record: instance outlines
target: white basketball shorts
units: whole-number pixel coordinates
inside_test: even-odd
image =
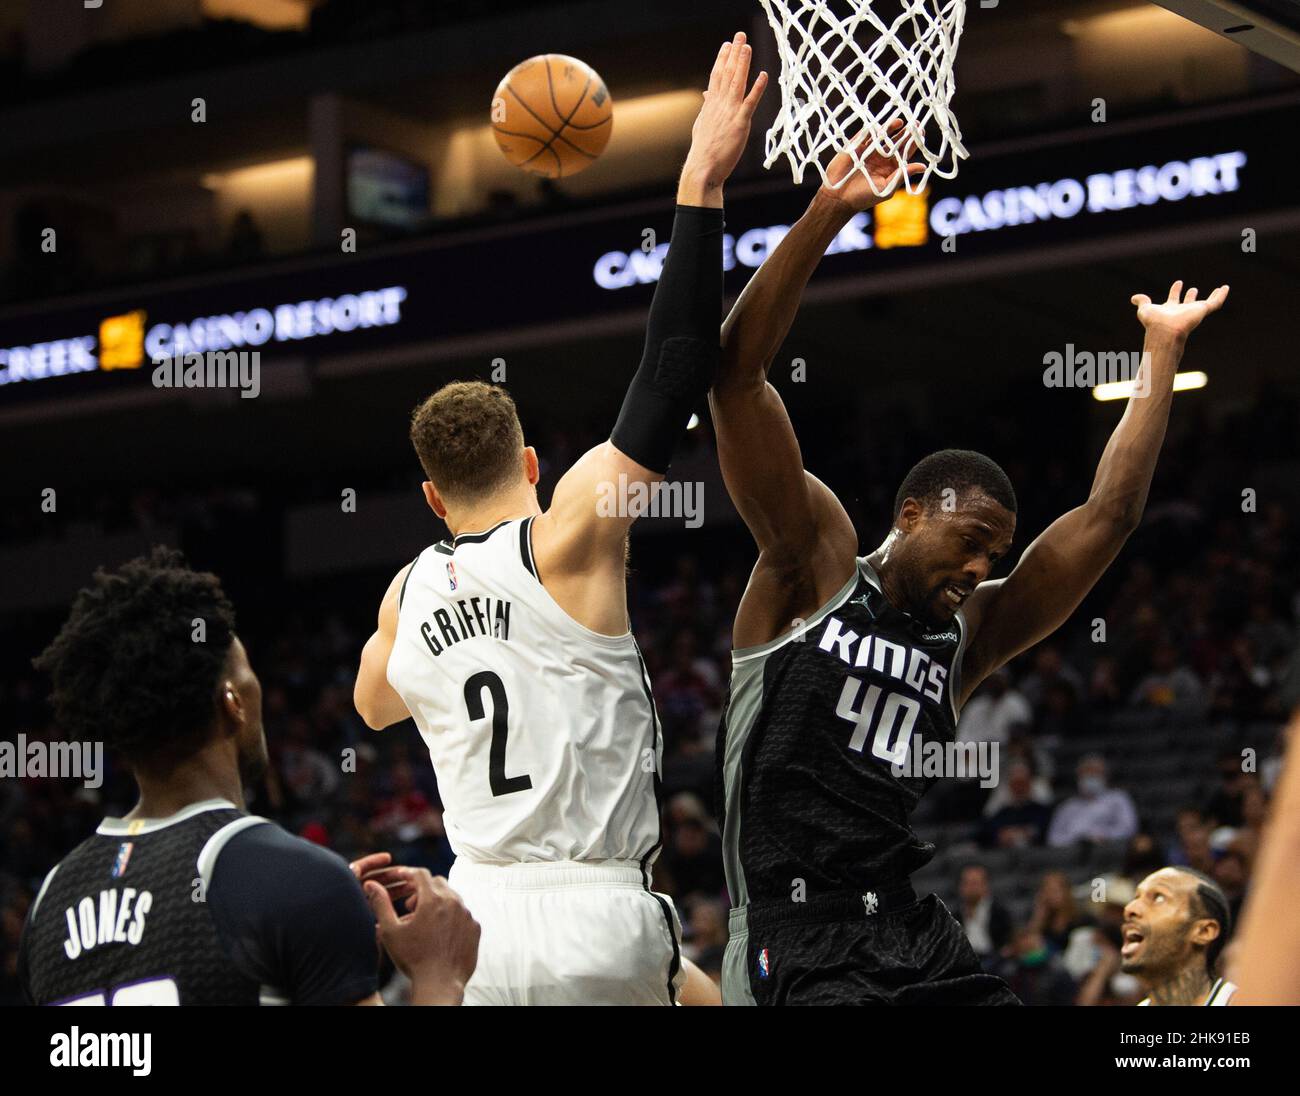
[[[670,897],[647,890],[640,867],[633,861],[553,862],[502,864],[473,863],[458,857],[449,873],[449,882],[482,927],[477,967],[465,990],[465,1005],[672,1005],[685,978],[681,960],[681,925]]]

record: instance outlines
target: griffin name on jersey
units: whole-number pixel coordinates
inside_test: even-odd
[[[484,532],[463,534],[424,550],[412,565],[400,590],[398,626],[387,668],[387,679],[404,701],[427,746],[438,778],[448,839],[456,855],[484,863],[586,860],[632,860],[648,868],[659,845],[657,784],[663,748],[644,664],[631,631],[615,637],[591,631],[574,620],[554,601],[539,579],[531,545],[532,518],[504,522]]]

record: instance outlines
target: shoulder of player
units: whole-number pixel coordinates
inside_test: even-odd
[[[733,627],[733,646],[736,652],[743,653],[793,635],[810,621],[825,614],[846,596],[860,574],[857,558],[853,557],[847,566],[818,564],[811,557],[798,561],[761,551],[742,596]]]
[[[289,833],[274,823],[249,816],[239,821],[213,835],[200,858],[200,872],[207,888],[208,901],[219,904],[254,903],[274,897],[277,904],[309,909],[324,894],[336,893],[342,890],[360,893],[347,863],[336,853]]]
[[[400,608],[410,576],[420,558],[418,555],[414,560],[404,566],[395,574],[386,591],[381,603],[381,614],[387,612],[396,613]]]

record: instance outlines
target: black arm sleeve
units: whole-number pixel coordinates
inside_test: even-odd
[[[243,973],[288,998],[294,1005],[352,1005],[377,991],[378,955],[374,920],[360,888],[347,865],[338,855],[285,832],[274,824],[256,825],[237,833],[219,853],[205,898],[227,953]]]
[[[678,205],[668,252],[649,313],[645,347],[641,364],[630,385],[611,439],[620,451],[655,473],[665,473],[693,412],[707,392],[721,358],[723,210]]]

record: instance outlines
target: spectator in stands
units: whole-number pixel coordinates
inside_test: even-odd
[[[1244,771],[1242,754],[1234,750],[1227,749],[1219,753],[1216,765],[1220,781],[1206,800],[1202,813],[1212,828],[1220,826],[1238,827],[1243,822],[1243,799],[1248,781],[1248,774]]]
[[[1125,790],[1108,787],[1105,758],[1098,754],[1090,754],[1081,759],[1077,768],[1077,794],[1066,799],[1055,810],[1048,833],[1047,843],[1054,847],[1068,846],[1080,841],[1102,842],[1126,840],[1138,831],[1137,813],[1131,798]]]
[[[1043,844],[1051,816],[1050,806],[1034,799],[1032,771],[1026,761],[1013,761],[1008,770],[1007,777],[1008,796],[1005,804],[984,819],[979,831],[979,842],[983,847],[1016,848]]]
[[[1013,737],[1004,750],[1000,751],[1001,763],[1008,775],[1016,764],[1023,764],[1029,767],[1031,779],[1030,795],[1033,801],[1046,806],[1049,812],[1054,799],[1050,779],[1051,755],[1027,735],[1020,734]],[[983,806],[983,815],[987,818],[995,814],[1010,802],[1012,794],[1009,780],[1000,781]]]
[[[998,965],[998,972],[1025,1005],[1068,1005],[1073,1003],[1076,993],[1075,984],[1058,956],[1049,949],[1041,934],[1031,927],[1025,926],[1016,931],[1011,943],[1009,956]]]
[[[1177,715],[1193,718],[1203,714],[1206,704],[1204,686],[1197,675],[1182,662],[1178,649],[1167,639],[1161,639],[1152,653],[1150,671],[1139,681],[1130,698],[1130,703],[1134,708],[1166,711]]]
[[[1006,743],[1014,731],[1028,726],[1032,720],[1032,709],[1023,695],[1012,687],[1009,673],[1003,668],[990,675],[978,689],[962,710],[956,732],[957,742],[985,742]]]
[[[1250,872],[1250,856],[1240,839],[1233,839],[1216,861],[1212,877],[1219,884],[1228,900],[1233,925],[1240,924],[1240,916],[1245,899]]]
[[[683,792],[672,797],[665,811],[665,844],[661,861],[677,895],[700,894],[712,897],[724,893],[725,885],[721,855],[721,843],[716,826],[700,799],[694,794]]]
[[[969,942],[987,968],[997,964],[1001,952],[1010,938],[1013,927],[1011,915],[992,895],[988,871],[983,864],[967,864],[961,871],[958,887],[958,907],[953,916],[962,924]]]
[[[1269,668],[1258,656],[1252,641],[1244,635],[1238,635],[1233,641],[1227,654],[1223,656],[1215,673],[1211,678],[1209,710],[1212,718],[1239,721],[1251,721],[1263,718],[1270,713],[1270,691],[1273,685],[1273,676]]]
[[[1057,870],[1047,872],[1043,877],[1035,899],[1029,927],[1040,936],[1049,949],[1055,953],[1062,953],[1067,949],[1073,931],[1090,923],[1077,906],[1066,872]]]
[[[1093,899],[1094,926],[1079,928],[1072,936],[1064,961],[1080,988],[1074,1003],[1082,1006],[1101,1005],[1134,1005],[1142,995],[1142,988],[1135,978],[1119,969],[1125,908],[1136,894],[1136,884],[1121,875],[1109,874],[1094,882]]]
[[[392,794],[378,803],[370,824],[372,831],[395,849],[393,861],[412,866],[428,867],[432,871],[445,872],[450,865],[451,859],[446,842],[441,812],[417,785],[411,763],[403,760],[395,763],[392,769]]]
[[[1076,697],[1082,694],[1084,687],[1084,679],[1074,668],[1065,664],[1059,648],[1048,641],[1039,645],[1034,654],[1034,670],[1020,683],[1019,690],[1035,710],[1046,702],[1049,689],[1054,685],[1065,684]]]
[[[1167,864],[1158,845],[1150,835],[1145,833],[1137,833],[1131,840],[1126,850],[1121,871],[1124,878],[1136,883]]]
[[[695,631],[681,628],[673,637],[670,663],[660,671],[654,684],[655,697],[666,739],[675,750],[688,753],[712,748],[712,740],[705,741],[702,732],[706,726],[713,727],[720,708],[722,691],[716,667],[707,659],[698,655]]]
[[[1175,821],[1175,838],[1166,847],[1165,862],[1171,866],[1195,866],[1191,864],[1192,849],[1196,844],[1198,832],[1204,842],[1204,821],[1199,810],[1194,807],[1182,807],[1177,813]]]
[[[1087,725],[1087,713],[1080,704],[1075,686],[1067,680],[1059,679],[1047,684],[1041,703],[1035,705],[1034,737],[1045,742],[1056,742],[1067,740],[1084,732]]]
[[[1094,662],[1087,689],[1087,703],[1090,710],[1098,714],[1110,713],[1120,708],[1124,698],[1119,679],[1118,665],[1116,659],[1109,655],[1102,655]]]
[[[1269,597],[1256,597],[1251,603],[1249,619],[1243,630],[1243,635],[1247,638],[1265,666],[1271,669],[1279,669],[1282,662],[1296,647],[1296,634],[1277,614]]]
[[[716,898],[707,898],[701,895],[686,900],[682,913],[686,920],[684,927],[685,945],[684,950],[689,958],[708,973],[714,970],[720,971],[728,937],[728,906],[723,900]]]

